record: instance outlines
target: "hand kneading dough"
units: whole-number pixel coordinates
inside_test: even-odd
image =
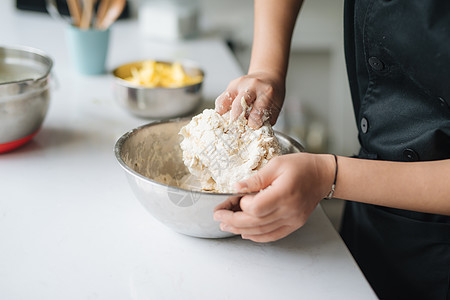
[[[182,128],[180,133],[184,138],[180,145],[183,152],[183,159],[190,172],[200,180],[202,190],[223,193],[230,193],[235,192],[235,183],[248,178],[265,165],[271,158],[281,155],[280,146],[269,123],[265,123],[262,127],[256,130],[249,127],[245,115],[248,107],[243,97],[241,101],[243,112],[236,121],[230,122],[230,112],[221,115],[212,109],[206,109],[200,114],[194,117],[191,122]]]

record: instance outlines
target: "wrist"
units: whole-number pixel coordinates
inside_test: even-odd
[[[275,70],[267,68],[261,68],[257,69],[251,69],[246,76],[260,79],[267,84],[270,84],[277,92],[281,92],[284,100],[284,96],[286,88],[286,81],[285,83],[286,78]]]
[[[324,199],[330,199],[334,198],[336,189],[339,183],[337,178],[339,171],[339,157],[333,154],[323,154],[322,157],[322,164],[320,165],[320,169],[322,174],[321,179],[321,186],[322,194]]]
[[[254,67],[250,66],[248,70],[248,75],[257,74],[264,74],[265,77],[270,77],[272,80],[277,82],[283,85],[286,79],[286,71],[280,69],[276,67],[270,67],[266,66],[262,67]]]
[[[334,195],[337,183],[338,167],[338,159],[336,155],[334,154],[332,155],[334,162],[334,173],[332,173],[332,176],[333,180],[331,185],[330,190],[325,199],[332,199]]]

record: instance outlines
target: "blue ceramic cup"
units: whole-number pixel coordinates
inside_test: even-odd
[[[69,26],[67,29],[67,41],[71,60],[74,67],[78,72],[84,75],[97,75],[105,73],[105,66],[108,50],[110,31],[109,29],[105,30],[98,30],[94,29],[82,30],[80,28],[73,26]]]

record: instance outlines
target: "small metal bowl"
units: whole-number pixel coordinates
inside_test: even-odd
[[[10,151],[28,142],[37,133],[41,126],[47,113],[50,100],[50,74],[53,64],[52,59],[39,50],[26,47],[18,47],[14,48],[6,47],[0,47],[0,153]]]
[[[115,78],[114,85],[114,92],[117,103],[128,112],[139,117],[153,119],[165,119],[179,117],[187,115],[195,110],[201,104],[202,98],[202,90],[203,80],[196,84],[175,88],[168,88],[158,87],[152,88],[134,85],[123,79],[131,76],[131,69],[142,65],[144,61],[139,61],[120,66],[112,72]],[[200,75],[204,78],[204,72],[196,63],[189,61],[179,61],[187,75],[196,76]],[[171,64],[171,62],[156,61],[159,63],[164,63]]]
[[[238,201],[243,194],[233,194],[202,192],[183,189],[178,187],[181,182],[189,172],[182,161],[182,151],[180,147],[181,137],[178,133],[182,126],[186,125],[190,120],[184,119],[176,119],[177,120],[160,121],[141,126],[124,134],[115,144],[115,155],[121,167],[125,170],[128,181],[136,197],[151,215],[165,225],[175,231],[190,236],[206,238],[222,238],[232,236],[232,233],[221,231],[219,225],[213,218],[214,209],[226,201]],[[281,146],[283,154],[300,152],[305,150],[300,143],[281,133],[275,132]],[[154,179],[166,175],[173,179],[168,186]]]

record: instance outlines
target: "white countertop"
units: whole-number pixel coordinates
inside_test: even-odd
[[[285,239],[273,243],[259,244],[243,240],[238,237],[217,240],[192,238],[171,231],[150,216],[134,197],[113,154],[114,142],[125,132],[149,121],[129,116],[113,102],[111,75],[84,77],[71,70],[65,42],[63,26],[43,14],[14,11],[12,1],[0,1],[0,41],[2,46],[24,45],[38,48],[48,53],[55,61],[54,73],[57,79],[52,96],[49,112],[41,130],[31,142],[16,151],[0,155],[0,299],[278,299],[375,299],[374,294],[343,243],[319,206],[305,226]],[[125,62],[146,58],[186,58],[198,61],[206,71],[204,91],[206,101],[213,100],[226,86],[230,80],[240,75],[242,71],[221,39],[211,37],[179,43],[159,43],[140,40],[136,21],[121,21],[113,27],[108,62],[109,69]]]

